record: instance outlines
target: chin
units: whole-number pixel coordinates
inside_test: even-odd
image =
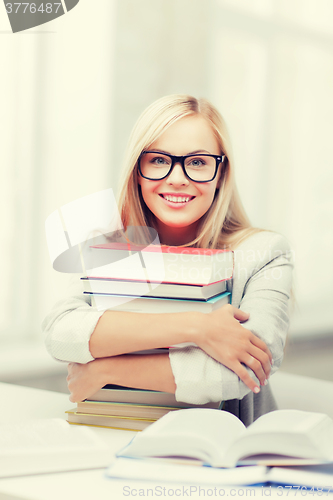
[[[168,227],[174,229],[185,229],[192,225],[193,223],[193,222],[186,224],[176,224],[172,223],[168,224],[167,222],[163,223]]]

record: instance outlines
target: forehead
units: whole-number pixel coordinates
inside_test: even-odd
[[[213,154],[220,154],[221,152],[217,139],[209,122],[202,115],[194,115],[182,118],[172,125],[165,131],[161,134],[159,138],[150,145],[149,149],[155,149],[167,152],[176,155],[185,155],[194,151],[199,151],[203,150]]]

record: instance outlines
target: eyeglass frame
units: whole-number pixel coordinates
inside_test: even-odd
[[[141,176],[146,179],[159,181],[164,179],[169,176],[173,169],[178,162],[181,166],[184,174],[187,178],[193,182],[200,183],[210,182],[214,180],[217,174],[218,169],[219,165],[223,163],[226,156],[225,154],[220,155],[206,154],[192,154],[180,156],[173,155],[159,151],[145,150],[141,152],[137,161],[138,169]],[[187,174],[185,166],[185,159],[190,157],[194,157],[196,156],[200,157],[207,156],[215,158],[216,162],[215,171],[214,176],[210,180],[204,181],[200,181],[194,180]],[[171,158],[171,165],[169,170],[167,174],[161,178],[154,178],[154,179],[147,177],[142,174],[140,162],[142,156],[147,153],[160,154]]]

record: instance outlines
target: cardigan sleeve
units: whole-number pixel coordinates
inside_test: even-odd
[[[273,232],[273,240],[270,244],[270,252],[263,252],[264,258],[258,260],[252,267],[251,274],[245,283],[240,299],[239,308],[250,313],[250,319],[241,325],[250,330],[265,342],[272,354],[274,362],[271,374],[275,372],[281,364],[283,357],[283,351],[289,324],[289,302],[291,286],[292,265],[290,248],[284,237]],[[202,404],[212,401],[218,401],[234,399],[242,399],[250,390],[239,378],[234,372],[212,358],[199,348],[195,347],[189,347],[185,349],[177,349],[169,353],[170,361],[176,384],[176,399],[185,402],[195,404]],[[246,367],[253,379],[259,383],[252,370]],[[238,278],[234,275],[234,286]]]
[[[91,305],[89,296],[83,294],[83,287],[80,281],[80,275],[76,274],[71,276],[67,292],[63,298],[55,304],[53,308],[43,321],[42,326],[46,347],[51,356],[59,360],[69,362],[87,363],[94,359],[91,354],[89,348],[89,341],[97,323],[104,311],[99,310]]]

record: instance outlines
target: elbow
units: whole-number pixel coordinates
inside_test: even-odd
[[[82,364],[85,364],[95,359],[94,358],[89,351],[89,343],[81,339],[76,342],[72,341],[70,342],[57,337],[53,332],[49,332],[45,339],[45,343],[46,349],[51,356],[56,360],[69,363],[70,362],[74,362]]]
[[[181,349],[174,349],[169,352],[170,362],[176,385],[176,389],[175,396],[177,400],[190,404],[200,405],[212,402],[218,402],[222,401],[222,377],[220,369],[221,365],[210,357],[198,347],[186,347]]]
[[[81,364],[85,364],[95,359],[90,353],[89,344],[90,337],[97,319],[89,316],[81,319],[79,314],[65,315],[59,321],[53,322],[44,322],[42,326],[43,330],[45,347],[48,352],[54,359],[65,362],[76,362]],[[88,319],[92,323],[89,325]],[[85,319],[85,325],[83,321]]]
[[[271,370],[271,375],[273,375],[280,367],[283,361],[284,353],[289,324],[290,323],[286,322],[283,327],[277,328],[276,329],[273,341],[267,342],[267,346],[270,350],[272,355],[273,360],[273,364]]]

